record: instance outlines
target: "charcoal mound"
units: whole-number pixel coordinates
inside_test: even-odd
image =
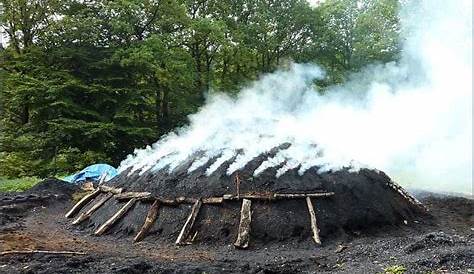
[[[57,196],[55,197],[71,197],[73,193],[77,192],[80,189],[78,185],[71,183],[55,178],[46,178],[29,189],[24,193],[31,194],[52,194]]]
[[[334,192],[333,196],[322,198],[312,198],[321,237],[326,238],[347,233],[358,232],[375,228],[397,226],[425,214],[421,205],[395,184],[384,172],[368,169],[318,172],[318,167],[310,168],[302,174],[298,174],[298,168],[291,169],[280,177],[276,177],[278,167],[269,168],[257,176],[253,176],[255,170],[264,161],[273,155],[269,152],[253,159],[243,168],[229,175],[226,171],[234,159],[228,160],[210,175],[206,175],[206,171],[216,159],[211,159],[205,164],[191,172],[187,170],[197,158],[192,156],[180,166],[176,168],[170,173],[165,169],[157,171],[135,172],[131,175],[127,169],[106,184],[111,187],[120,188],[127,192],[148,192],[157,197],[172,199],[179,197],[197,198],[218,197],[228,194],[236,194],[236,174],[240,180],[239,193],[300,193]],[[251,244],[262,244],[285,241],[310,242],[312,231],[307,205],[305,199],[269,200],[252,201]],[[193,242],[211,244],[232,244],[237,237],[240,218],[241,201],[225,201],[220,204],[204,204],[199,212],[191,234]],[[144,240],[170,242],[175,241],[191,211],[192,204],[182,204],[174,206],[160,206],[158,217]],[[139,231],[144,222],[151,204],[149,201],[139,201],[106,233],[124,236],[133,236]],[[120,209],[126,202],[111,198],[96,211],[85,222],[81,223],[82,228],[95,231]],[[102,193],[81,210],[86,211],[108,194]]]

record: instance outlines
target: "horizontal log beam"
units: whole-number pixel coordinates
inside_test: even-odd
[[[102,192],[107,192],[115,194],[119,194],[123,192],[123,189],[121,188],[116,188],[103,185],[100,185],[99,188]]]
[[[135,198],[136,199],[147,199],[152,197],[151,193],[149,192],[122,192],[124,193],[116,194],[115,197],[118,200],[123,200]]]
[[[206,198],[203,198],[202,200],[203,204],[219,204],[223,202],[224,201],[223,197],[210,197]]]
[[[277,199],[293,199],[298,198],[317,197],[327,197],[335,195],[335,193],[333,192],[327,192],[323,193],[298,193],[294,194],[288,193],[275,193],[274,196]]]

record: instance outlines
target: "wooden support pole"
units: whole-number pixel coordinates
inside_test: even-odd
[[[115,198],[118,200],[126,200],[134,198],[137,199],[146,199],[151,197],[151,193],[149,192],[125,192],[115,195]]]
[[[234,244],[235,247],[240,248],[247,248],[249,243],[250,234],[251,214],[251,200],[247,199],[243,199],[242,203],[241,212],[240,225],[239,223],[238,236],[236,241]]]
[[[306,201],[310,217],[312,234],[313,234],[313,239],[316,244],[320,245],[321,243],[321,241],[319,235],[319,230],[317,226],[317,222],[315,213],[311,199],[311,197],[306,197]]]
[[[94,198],[100,193],[100,189],[97,189],[90,193],[85,196],[78,202],[66,213],[65,217],[68,218],[72,217],[78,212],[90,201]]]
[[[198,199],[194,204],[192,208],[191,212],[187,219],[175,243],[175,244],[179,245],[184,244],[190,232],[195,221],[199,211],[202,204],[202,203],[201,199]]]
[[[94,235],[100,236],[104,233],[114,224],[123,216],[127,213],[130,208],[134,205],[137,200],[134,198],[132,198],[109,219],[101,226],[94,232]]]
[[[155,200],[151,206],[148,212],[144,223],[142,227],[135,237],[134,238],[134,242],[138,242],[145,238],[149,230],[150,230],[154,223],[158,215],[160,204],[159,200]]]
[[[83,213],[74,221],[71,223],[74,225],[78,224],[86,220],[99,208],[114,195],[111,193],[105,193],[105,196],[90,208],[87,212]]]

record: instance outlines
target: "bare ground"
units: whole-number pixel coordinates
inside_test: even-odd
[[[114,235],[95,237],[70,225],[70,220],[64,218],[64,213],[73,205],[70,196],[75,189],[55,189],[50,190],[46,188],[33,190],[27,193],[0,195],[0,251],[19,250],[29,250],[80,251],[86,255],[30,254],[8,254],[0,256],[0,273],[297,273],[384,273],[384,269],[406,269],[406,273],[474,273],[474,200],[457,197],[424,195],[422,201],[427,207],[433,217],[393,228],[374,227],[371,231],[357,232],[336,238],[323,239],[323,246],[315,247],[309,239],[303,239],[297,242],[281,242],[268,245],[254,245],[248,250],[235,250],[231,244],[216,246],[195,244],[181,247],[148,241],[137,244],[131,244],[131,237],[118,238]]]

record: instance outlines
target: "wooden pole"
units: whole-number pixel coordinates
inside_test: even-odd
[[[71,223],[74,225],[78,224],[86,220],[99,208],[114,195],[111,193],[105,193],[105,196],[90,208],[87,212],[83,213],[74,221]]]
[[[319,230],[317,226],[317,222],[315,213],[312,202],[310,197],[306,197],[306,201],[310,217],[312,233],[314,242],[319,245],[321,244],[321,241],[319,235]]]
[[[65,217],[68,218],[72,217],[78,212],[90,201],[94,198],[101,192],[100,189],[97,189],[90,193],[85,196],[78,202],[66,213]]]
[[[192,208],[191,212],[187,219],[175,243],[175,244],[179,245],[183,244],[186,239],[187,239],[190,232],[197,216],[199,211],[202,204],[202,203],[201,199],[198,199],[194,204]]]
[[[251,200],[247,199],[243,199],[242,203],[241,212],[240,225],[239,223],[238,236],[236,241],[234,244],[235,247],[240,248],[247,248],[249,243],[250,234],[251,214]]]
[[[155,200],[151,206],[149,210],[144,223],[142,227],[135,237],[134,238],[134,242],[138,242],[142,240],[146,235],[153,225],[153,224],[158,216],[159,208],[161,203],[157,200]]]
[[[134,198],[132,198],[109,219],[101,226],[95,231],[94,235],[98,236],[103,234],[104,233],[123,216],[127,213],[130,208],[134,205],[137,200]]]

